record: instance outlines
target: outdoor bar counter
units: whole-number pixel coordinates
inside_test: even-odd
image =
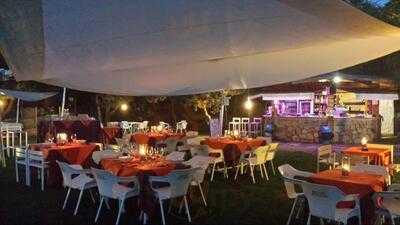
[[[380,139],[381,129],[381,123],[380,118],[374,117],[369,118],[361,117],[341,117],[337,118],[331,117],[280,117],[277,116],[273,117],[265,117],[265,123],[274,123],[274,130],[273,135],[276,140],[288,142],[296,142],[319,143],[319,133],[320,125],[329,125],[333,131],[334,136],[332,141],[333,143],[348,144],[359,144],[362,137],[367,137],[371,142]]]

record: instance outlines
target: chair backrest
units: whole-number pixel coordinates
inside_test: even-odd
[[[182,196],[186,195],[188,188],[188,187],[190,183],[193,179],[195,172],[198,171],[198,168],[189,168],[191,169],[175,170],[171,172],[166,176],[170,185],[171,195],[170,197],[173,198]]]
[[[241,120],[242,123],[249,123],[250,122],[250,118],[246,117],[242,117]]]
[[[387,149],[390,150],[391,154],[391,161],[388,163],[393,164],[394,156],[394,145],[380,144],[367,144],[367,148],[383,149]]]
[[[170,153],[166,156],[167,161],[168,160],[173,161],[183,161],[185,156],[185,152],[174,151]]]
[[[23,160],[27,159],[27,155],[26,157],[27,152],[25,148],[17,148],[19,147],[15,148],[15,160]]]
[[[203,182],[206,171],[213,159],[211,157],[205,156],[194,156],[194,157],[187,161],[183,162],[183,164],[192,166],[190,167],[193,168],[199,168],[199,169],[194,175],[194,177],[193,177],[196,182],[201,183]]]
[[[384,176],[387,184],[390,184],[390,174],[387,168],[383,166],[375,165],[371,165],[365,164],[359,163],[361,164],[357,164],[351,167],[351,170],[355,172],[359,172],[371,174]]]
[[[166,147],[165,151],[168,153],[170,153],[176,151],[177,147],[177,145],[179,141],[178,139],[174,137],[170,137],[165,140]]]
[[[261,125],[262,119],[258,117],[254,117],[253,120],[253,122],[260,123]]]
[[[224,154],[222,149],[214,149],[210,147],[208,147],[208,152],[209,156],[213,157],[214,159],[218,159],[224,161]]]
[[[295,185],[299,183],[300,181],[295,177],[302,177],[307,178],[314,174],[312,173],[298,170],[294,168],[290,165],[289,164],[285,164],[280,166],[277,168],[284,179],[284,183],[288,197],[292,199],[297,197],[298,193],[295,188]]]
[[[116,186],[123,186],[119,184],[119,177],[114,175],[107,171],[98,169],[92,168],[92,174],[93,174],[97,184],[99,192],[100,195],[105,197],[112,198],[116,198],[114,191],[114,190]],[[139,187],[139,182],[137,178],[136,178],[131,181],[134,183],[134,189],[139,190],[140,186]]]
[[[72,167],[68,164],[64,162],[61,162],[57,160],[58,161],[56,161],[61,171],[63,179],[63,185],[68,187],[72,185],[72,180],[73,180],[72,176],[75,174],[79,174],[77,169],[76,169]]]
[[[44,164],[45,160],[43,154],[43,152],[42,151],[28,150],[28,157],[29,161],[33,161],[32,160],[38,163]]]
[[[181,130],[185,130],[187,128],[187,124],[188,124],[186,120],[183,120],[179,122],[176,124],[176,129],[179,130],[177,129]]]
[[[120,125],[122,129],[127,130],[131,128],[131,124],[127,121],[121,121]]]
[[[306,182],[302,182],[301,185],[308,202],[310,213],[311,215],[316,216],[321,218],[330,219],[335,221],[336,207],[337,203],[342,200],[345,196],[341,190],[334,186],[330,186]]]
[[[255,156],[257,165],[262,164],[264,164],[266,161],[267,155],[268,149],[269,151],[269,146],[267,145],[263,146],[261,146],[254,150],[253,153]]]
[[[241,118],[239,117],[233,117],[232,120],[232,122],[236,123],[240,123],[241,122]]]
[[[198,136],[199,135],[198,131],[188,131],[187,130],[186,135],[190,140],[190,138],[194,138]]]
[[[322,158],[331,157],[332,151],[332,146],[330,145],[323,145],[319,147],[318,146],[317,159],[319,162],[321,159]]]
[[[161,121],[160,120],[159,125],[160,125],[164,128],[162,129],[166,129],[170,127],[170,125],[168,123]]]
[[[92,157],[93,161],[97,164],[99,164],[102,159],[107,158],[117,158],[117,157],[122,155],[122,153],[121,152],[117,152],[112,150],[105,150],[101,151],[95,151],[92,153]]]
[[[278,149],[279,143],[269,143],[270,149],[269,147],[269,151],[276,151]]]

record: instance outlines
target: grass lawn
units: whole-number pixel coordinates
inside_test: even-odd
[[[270,181],[262,180],[256,170],[256,178],[257,184],[252,184],[249,176],[240,176],[237,181],[233,181],[233,172],[231,172],[229,180],[223,179],[222,174],[218,174],[213,183],[205,182],[206,194],[209,206],[205,208],[201,203],[201,198],[197,188],[192,190],[190,207],[193,220],[192,224],[249,224],[253,225],[257,224],[280,225],[285,224],[292,203],[286,196],[282,180],[279,175],[273,176],[269,166]],[[0,224],[39,224],[43,225],[50,224],[93,224],[98,202],[94,205],[90,200],[89,194],[84,195],[77,217],[72,215],[78,193],[71,194],[69,203],[65,211],[60,210],[66,193],[65,189],[48,187],[42,192],[38,183],[31,187],[16,183],[14,169],[11,165],[6,168],[0,168]],[[299,169],[310,171],[315,171],[315,157],[309,154],[301,152],[292,152],[278,151],[275,162],[275,166],[288,163]],[[126,213],[122,215],[120,224],[138,224],[138,213],[133,206],[135,202],[130,202]],[[100,217],[98,224],[114,224],[117,213],[116,207],[112,207],[110,212],[104,208]],[[185,214],[179,214],[173,210],[172,214],[167,216],[167,224],[187,224]],[[161,224],[158,210],[157,217],[151,221],[155,224]]]

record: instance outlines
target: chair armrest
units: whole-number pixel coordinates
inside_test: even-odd
[[[388,191],[400,191],[400,184],[392,184],[388,186]]]

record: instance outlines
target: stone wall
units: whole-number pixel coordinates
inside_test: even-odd
[[[280,141],[291,142],[296,142],[315,143],[319,142],[318,133],[320,125],[327,124],[333,128],[334,136],[333,141],[334,143],[349,144],[359,144],[362,137],[366,136],[371,142],[380,139],[380,120],[377,118],[337,118],[327,117],[323,118],[317,117],[275,117],[273,118],[266,118],[265,122],[267,123],[271,122],[275,125],[274,138]]]

